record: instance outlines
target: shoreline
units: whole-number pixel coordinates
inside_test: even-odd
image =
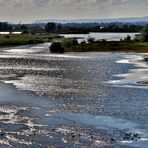
[[[135,52],[148,53],[148,42],[130,41],[109,41],[104,40],[100,41],[95,41],[88,43],[84,42],[80,43],[77,45],[73,45],[68,47],[64,47],[64,51],[67,52]],[[53,42],[55,41],[60,43],[63,38],[58,35],[54,34],[44,34],[38,35],[22,34],[18,35],[12,34],[10,35],[0,35],[0,49],[10,47],[12,47],[24,45],[30,45],[43,43],[48,42]]]
[[[3,48],[7,47],[11,47],[25,45],[37,44],[41,43],[50,42],[55,40],[59,40],[63,38],[56,34],[34,34],[36,35],[28,34],[9,34],[7,35],[0,35],[0,49]]]
[[[64,52],[125,52],[129,53],[127,52],[144,53],[148,53],[148,43],[146,42],[131,42],[115,41],[106,41],[105,43],[101,41],[96,41],[96,42],[84,44],[80,44],[63,49],[66,51]],[[6,48],[8,48],[27,45],[32,45],[46,43],[46,41],[44,42],[39,41],[39,42],[28,43],[28,42],[20,44],[21,43],[17,44],[11,44],[3,46],[0,46],[0,50]]]
[[[15,34],[11,34],[9,35],[0,35],[0,48],[8,47],[12,46],[16,46],[30,44],[43,43],[49,40],[49,36],[47,35],[33,35],[21,34],[17,35]]]
[[[80,44],[67,48],[65,48],[65,52],[131,52],[144,53],[148,53],[148,43],[146,42],[134,42],[130,41],[132,42],[118,41],[97,41],[90,43]]]

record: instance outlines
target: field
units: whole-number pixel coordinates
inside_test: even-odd
[[[9,34],[11,35],[0,35],[0,47],[12,46],[21,45],[31,44],[42,43],[51,41],[56,38],[59,39],[57,38],[61,38],[60,37],[54,34],[38,34],[34,35],[28,34],[22,34],[18,35],[14,34]]]

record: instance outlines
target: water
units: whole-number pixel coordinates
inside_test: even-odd
[[[53,147],[136,147],[142,147],[147,148],[148,142],[148,96],[148,86],[136,82],[148,80],[147,72],[148,63],[143,61],[143,56],[146,54],[126,53],[76,53],[54,54],[49,53],[48,43],[43,44],[17,47],[4,49],[0,53],[0,138],[0,147],[22,147],[20,146],[36,147],[48,146]]]
[[[7,35],[11,33],[9,32],[0,32],[0,34],[5,35]],[[12,34],[21,34],[23,32],[12,32]]]
[[[137,33],[91,33],[87,34],[61,34],[61,36],[63,36],[67,38],[77,38],[79,43],[83,42],[81,41],[86,41],[86,43],[89,37],[96,39],[94,40],[99,40],[106,39],[108,41],[120,41],[120,39],[124,39],[128,35],[130,35],[133,39],[134,37]]]

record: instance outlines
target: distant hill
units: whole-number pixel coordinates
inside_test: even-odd
[[[81,19],[65,20],[48,19],[44,20],[37,20],[34,22],[32,23],[43,23],[52,22],[65,24],[68,23],[109,23],[114,22],[129,23],[140,23],[144,24],[148,23],[148,16],[144,16],[146,17],[138,17],[122,18],[118,18],[102,19]]]

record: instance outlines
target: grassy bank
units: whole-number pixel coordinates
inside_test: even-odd
[[[114,41],[95,41],[97,42],[87,43],[89,44],[84,43],[76,45],[70,46],[63,47],[66,52],[147,52],[148,54],[148,43],[144,42],[136,42]],[[0,35],[0,47],[14,46],[30,44],[42,43],[52,41],[61,41],[62,39],[63,38],[55,34],[38,34],[34,35],[26,34],[14,35],[16,34],[11,34],[9,35]]]
[[[53,34],[48,35],[50,34],[37,34],[39,35],[35,34],[37,35],[25,34],[10,34],[8,35],[0,35],[0,47],[13,46],[22,45],[31,44],[42,43],[47,42],[61,38],[57,35]]]
[[[144,42],[128,42],[116,41],[112,41],[106,42],[108,41],[103,42],[100,41],[96,42],[85,44],[81,44],[77,45],[67,48],[65,48],[65,51],[68,52],[148,52],[148,43]]]

